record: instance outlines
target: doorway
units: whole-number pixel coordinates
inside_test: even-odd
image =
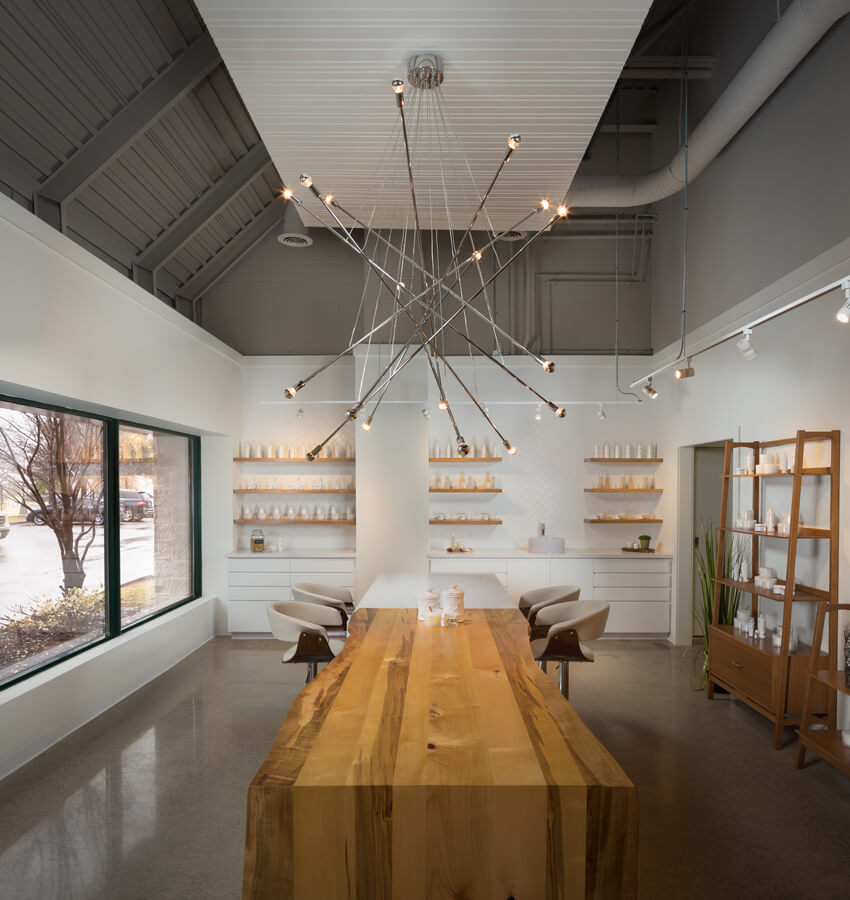
[[[703,623],[695,608],[700,602],[701,591],[697,558],[704,550],[703,526],[709,524],[716,528],[720,523],[721,489],[724,459],[725,442],[715,442],[694,446],[693,485],[693,504],[692,525],[694,538],[693,543],[691,610],[691,636],[695,639],[701,639],[703,635]]]

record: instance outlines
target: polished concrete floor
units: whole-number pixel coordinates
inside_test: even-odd
[[[274,642],[220,639],[202,647],[179,665],[0,783],[0,897],[4,900],[154,900],[239,898],[246,790],[303,679],[303,667],[282,666]],[[727,695],[711,702],[693,688],[694,652],[652,643],[599,642],[594,665],[573,666],[571,692],[575,708],[638,785],[640,798],[640,896],[649,900],[660,898],[772,898],[850,898],[850,781],[821,761],[795,771],[790,730],[785,749],[773,752],[770,724]]]

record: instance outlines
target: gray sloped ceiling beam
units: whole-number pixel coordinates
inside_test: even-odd
[[[158,236],[152,243],[139,254],[133,265],[133,278],[140,285],[156,295],[157,271],[195,235],[209,223],[227,203],[235,197],[271,160],[263,144],[258,143],[247,152]]]
[[[221,63],[221,58],[210,35],[204,34],[187,47],[180,55],[43,182],[34,196],[34,207],[37,215],[55,227],[64,230],[64,208],[74,197],[142,134],[184,97]]]
[[[177,293],[178,298],[193,302],[199,299],[271,230],[283,220],[286,203],[282,198],[276,198],[253,219],[227,244],[198,271],[181,286]]]

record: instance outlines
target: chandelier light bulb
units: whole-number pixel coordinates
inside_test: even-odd
[[[331,205],[334,201],[334,196],[331,194],[326,194],[323,198],[323,202],[327,205]]]
[[[301,379],[296,385],[285,388],[284,393],[287,398],[290,399],[294,398],[297,392],[304,386],[305,382]]]
[[[456,448],[459,456],[462,457],[467,457],[470,451],[470,447],[468,443],[464,441],[462,437],[457,440]]]
[[[312,186],[313,182],[312,177],[308,174],[305,173],[300,175],[300,182],[304,187],[309,188]]]
[[[508,442],[510,441],[505,440],[504,443],[508,453],[511,456],[515,456],[517,452],[517,448]]]
[[[508,147],[512,150],[516,150],[519,146],[521,142],[521,136],[518,134],[512,134],[508,139]]]
[[[642,392],[651,399],[656,399],[658,395],[658,391],[652,387],[652,377],[647,382],[642,388]]]
[[[476,261],[480,261],[483,255],[481,251],[477,250],[475,251],[474,251],[472,255],[473,257]]]
[[[559,407],[555,407],[554,410],[556,417],[560,418],[564,418],[566,414],[565,408]]]
[[[559,217],[563,218],[568,215],[568,210],[567,206],[563,204],[557,207],[557,213]]]
[[[347,418],[352,421],[356,419],[359,412],[359,408],[355,406],[348,409],[346,413]]]
[[[546,373],[550,373],[554,372],[555,368],[555,364],[550,360],[543,359],[541,362],[542,367]]]
[[[542,199],[540,202],[540,208],[545,211],[550,209],[550,202],[546,199]]]
[[[293,191],[285,185],[284,186],[282,192],[282,196],[287,200],[291,199],[293,195]]]
[[[323,445],[321,444],[315,447],[310,451],[306,453],[306,459],[311,462],[318,458],[321,452]]]
[[[372,426],[372,417],[371,415],[361,423],[361,427],[363,431],[370,431]]]
[[[444,397],[440,399],[439,404],[439,409],[442,410],[447,410],[448,408],[448,403],[447,401]]]
[[[392,90],[397,94],[401,94],[404,89],[404,83],[401,79],[396,79],[391,82]]]

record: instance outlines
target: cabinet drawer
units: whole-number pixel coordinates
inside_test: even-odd
[[[670,604],[666,602],[612,602],[606,629],[606,634],[665,635],[670,632]]]
[[[430,560],[430,569],[431,573],[450,574],[460,573],[469,574],[497,574],[507,572],[507,560],[503,558],[487,558],[475,559],[467,558],[451,559],[438,558]]]
[[[642,556],[638,558],[633,559],[603,558],[594,558],[594,572],[634,573],[641,572],[664,572],[669,573],[671,569],[671,560],[667,558],[649,558]]]
[[[351,588],[354,584],[354,577],[353,572],[304,571],[306,572],[292,572],[292,586],[301,583],[312,583],[323,584],[347,587]]]
[[[252,586],[230,586],[228,593],[228,600],[237,602],[250,601],[264,601],[266,604],[291,599],[290,586]]]
[[[228,628],[231,633],[271,633],[267,612],[268,603],[255,601],[228,605]]]
[[[346,572],[353,573],[355,560],[351,558],[294,558],[290,560],[292,573],[311,573]],[[297,579],[293,575],[293,580],[311,580],[300,574]]]
[[[263,586],[288,587],[290,584],[291,576],[289,572],[232,572],[228,574],[228,585],[232,587],[237,586]]]
[[[290,558],[268,557],[258,553],[255,557],[235,558],[228,559],[227,567],[229,572],[290,572]]]
[[[670,587],[671,576],[666,573],[634,572],[630,573],[594,573],[593,586],[602,587],[661,587],[666,588]]]
[[[713,627],[710,633],[710,672],[762,707],[769,709],[773,707],[772,688],[774,664],[778,659]]]
[[[670,588],[646,587],[594,587],[593,596],[596,601],[605,602],[664,602],[670,604]]]

